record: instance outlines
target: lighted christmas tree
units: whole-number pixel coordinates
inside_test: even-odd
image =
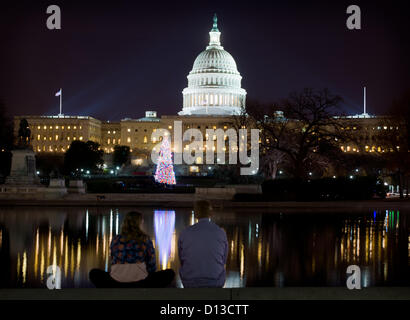
[[[156,182],[172,185],[176,184],[175,176],[173,168],[173,164],[172,157],[171,148],[168,136],[164,136],[160,149],[159,156],[157,161],[157,165],[156,172],[154,177]]]

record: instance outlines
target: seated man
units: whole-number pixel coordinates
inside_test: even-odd
[[[194,207],[195,213],[199,222],[191,226],[182,231],[179,237],[178,244],[178,250],[181,267],[179,272],[184,288],[201,287],[223,287],[225,280],[225,266],[227,258],[228,248],[226,232],[214,223],[210,221],[212,207],[209,201],[202,200],[196,202]]]

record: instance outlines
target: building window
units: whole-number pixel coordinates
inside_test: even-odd
[[[145,145],[147,142],[147,136],[144,136],[144,140],[143,141]]]
[[[131,138],[129,136],[127,139],[127,143],[130,143],[131,142]]]
[[[129,132],[131,132],[131,129],[129,128],[126,130]]]
[[[199,171],[199,167],[197,166],[190,166],[189,171],[192,173],[198,173]]]

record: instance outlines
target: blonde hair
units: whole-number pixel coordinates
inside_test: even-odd
[[[194,206],[195,216],[196,214],[197,219],[208,218],[211,216],[212,207],[211,203],[207,200],[197,200],[199,201],[195,201]]]
[[[127,213],[121,227],[121,234],[127,241],[134,240],[141,242],[146,241],[148,237],[141,229],[140,227],[142,223],[143,217],[141,213],[136,211],[132,211],[128,213]]]

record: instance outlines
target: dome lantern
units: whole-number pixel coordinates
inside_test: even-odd
[[[209,33],[210,37],[209,47],[220,47],[223,49],[221,46],[220,39],[220,33],[217,26],[217,16],[215,12],[213,19],[213,27]]]

